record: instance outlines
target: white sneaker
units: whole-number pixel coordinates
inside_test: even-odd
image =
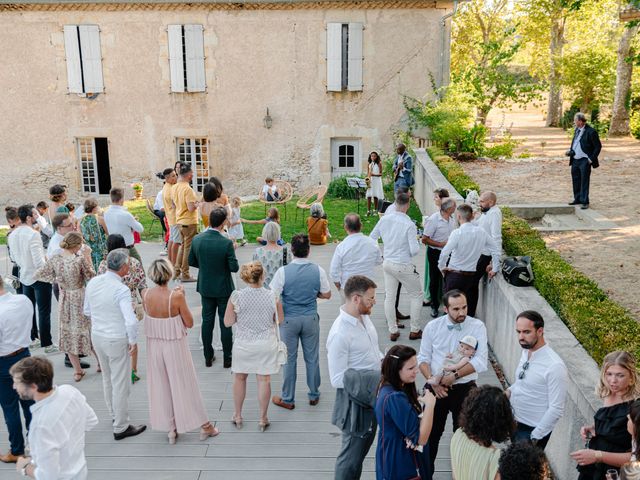
[[[41,344],[40,339],[36,339],[34,340],[33,340],[29,347],[30,351],[31,350],[37,349],[41,347]]]
[[[45,347],[44,350],[45,354],[50,354],[59,353],[60,351],[59,347],[57,345],[53,344],[52,345]]]
[[[165,250],[163,251],[158,255],[163,256],[168,256],[168,252]]]

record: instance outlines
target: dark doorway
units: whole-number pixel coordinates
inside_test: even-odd
[[[111,187],[110,168],[108,146],[108,138],[95,138],[95,155],[97,171],[98,185],[98,194],[109,194]]]

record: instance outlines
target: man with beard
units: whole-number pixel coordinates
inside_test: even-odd
[[[444,295],[443,299],[446,315],[433,320],[426,325],[418,355],[418,362],[420,370],[427,380],[442,373],[447,355],[455,352],[463,339],[470,335],[478,341],[475,355],[462,367],[448,375],[442,376],[439,383],[435,385],[428,384],[424,387],[431,389],[437,398],[434,412],[433,425],[429,441],[429,448],[432,471],[433,473],[439,444],[450,411],[452,415],[453,431],[458,429],[458,418],[464,401],[470,391],[475,388],[478,374],[487,370],[488,349],[486,328],[483,322],[467,315],[467,299],[464,293],[458,290],[451,290]]]
[[[375,302],[376,284],[364,275],[354,275],[347,280],[344,286],[345,304],[341,307],[339,316],[334,322],[330,330],[327,341],[327,350],[328,364],[331,383],[337,390],[332,419],[332,423],[342,430],[342,447],[336,461],[335,472],[335,480],[345,480],[360,479],[363,462],[374,440],[377,425],[373,408],[380,376],[382,354],[379,348],[376,330],[369,316]]]
[[[510,400],[517,423],[517,428],[512,441],[530,441],[544,450],[555,425],[564,413],[567,379],[567,369],[561,358],[546,343],[544,337],[544,320],[538,312],[530,310],[519,314],[516,319],[516,331],[520,345],[523,349],[520,361],[515,373],[515,383],[505,392]]]
[[[502,252],[502,214],[500,208],[496,205],[497,201],[497,196],[493,191],[482,192],[479,198],[479,203],[481,210],[481,214],[472,223],[482,228],[495,242],[498,250]],[[488,266],[491,264],[491,253],[487,247],[482,252],[477,264],[476,271],[477,281],[474,286],[477,288],[477,284],[487,271]]]

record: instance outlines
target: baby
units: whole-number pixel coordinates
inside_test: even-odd
[[[443,377],[450,374],[460,369],[469,362],[471,358],[475,355],[478,343],[475,337],[467,335],[459,342],[459,346],[456,352],[448,354],[445,358],[443,365],[443,370],[440,374],[432,376],[427,383],[434,385],[439,385]]]

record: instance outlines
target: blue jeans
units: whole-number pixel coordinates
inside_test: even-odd
[[[40,337],[42,347],[52,346],[51,326],[50,318],[51,310],[52,284],[40,281],[38,281],[30,285],[22,285],[23,294],[30,299],[34,307],[33,322],[31,337],[32,341]],[[36,309],[37,313],[38,322],[36,325]]]
[[[531,442],[531,434],[534,429],[534,427],[529,426],[520,422],[517,422],[517,427],[512,437],[512,443],[523,441]],[[541,449],[544,450],[550,438],[551,434],[551,433],[542,438],[538,440],[536,445]]]
[[[24,351],[12,357],[4,358],[0,358],[0,404],[2,409],[9,434],[10,450],[13,455],[23,455],[25,450],[25,443],[22,428],[22,423],[20,413],[20,407],[22,407],[26,428],[28,432],[31,419],[30,407],[35,402],[31,400],[21,400],[16,392],[13,388],[13,381],[9,371],[12,366],[22,359],[30,356],[29,350],[25,349]]]
[[[587,205],[589,204],[589,192],[591,168],[592,168],[587,158],[582,158],[580,159],[573,159],[571,167],[572,184],[574,196],[574,201],[580,204]]]
[[[307,385],[309,389],[308,396],[310,400],[316,400],[320,397],[319,388],[320,384],[319,349],[320,328],[318,314],[313,315],[285,317],[283,322],[280,326],[281,339],[286,344],[288,351],[287,363],[283,367],[282,400],[287,403],[295,403],[295,389],[297,374],[298,341],[302,344],[303,355],[306,367]]]

